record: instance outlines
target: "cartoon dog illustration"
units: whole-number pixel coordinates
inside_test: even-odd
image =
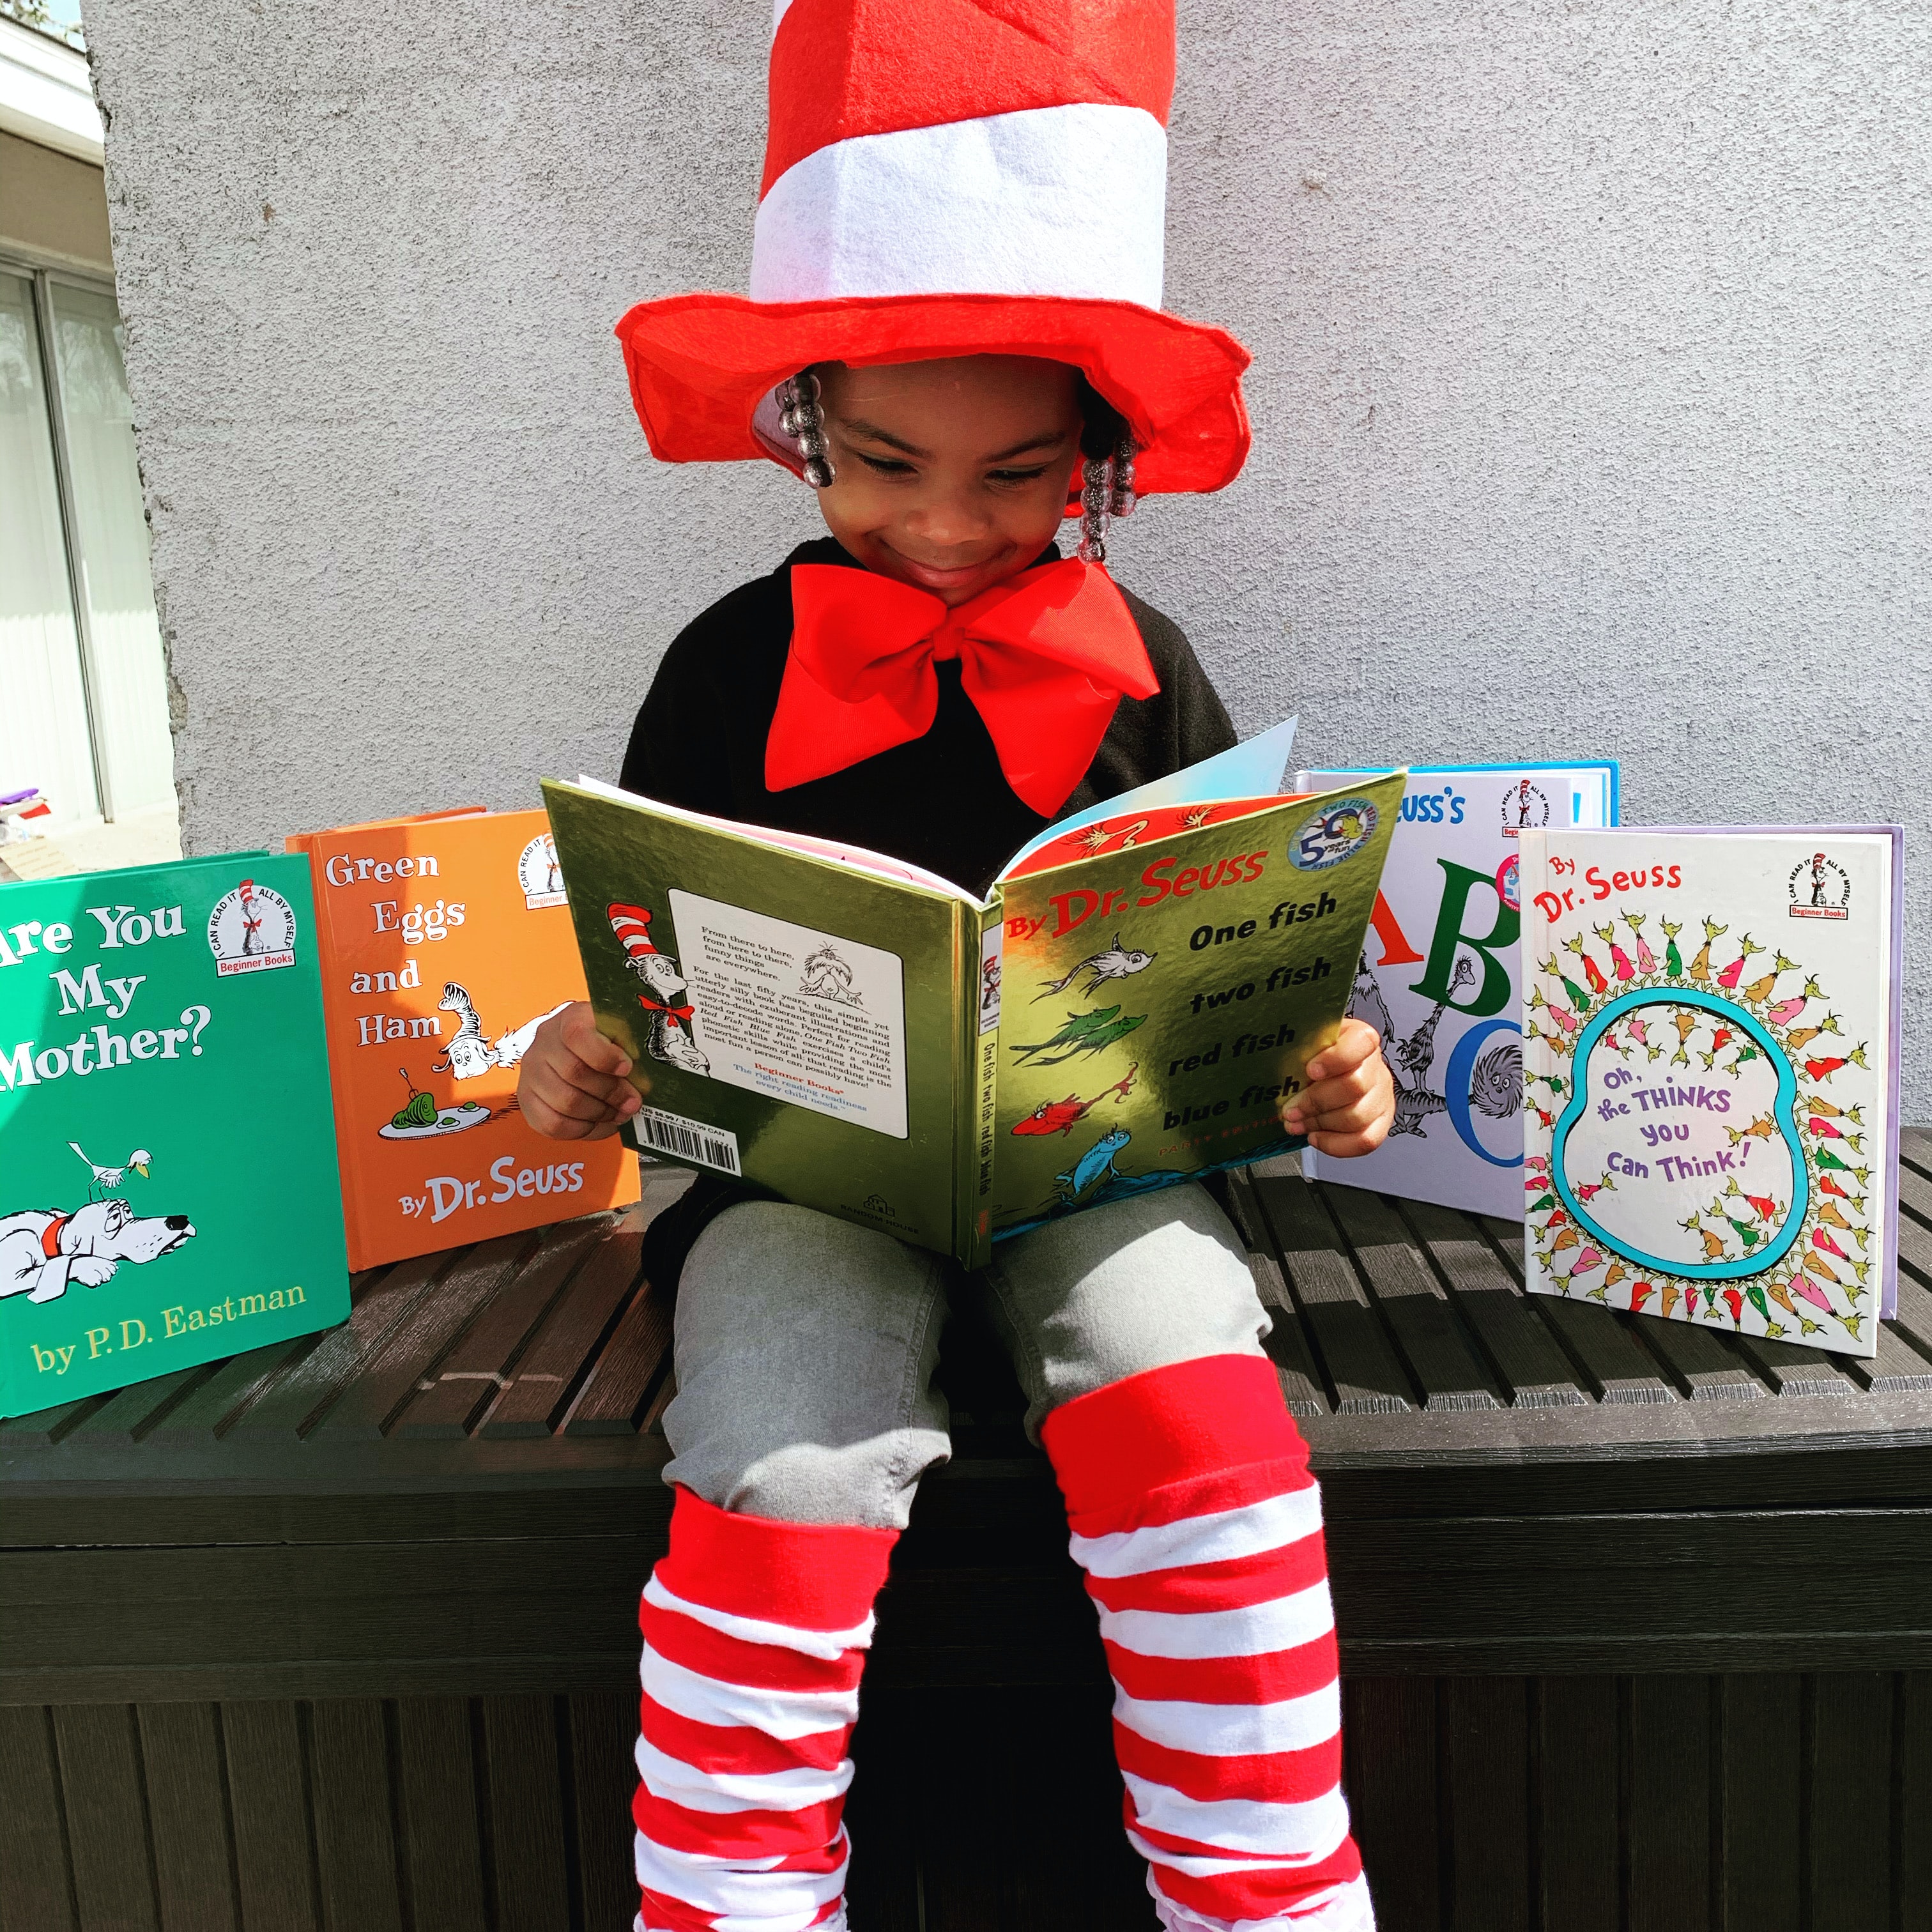
[[[138,1216],[124,1201],[93,1201],[68,1214],[54,1210],[23,1210],[0,1218],[0,1298],[25,1293],[30,1302],[40,1303],[60,1298],[70,1284],[98,1287],[110,1280],[122,1262],[145,1264],[172,1251],[194,1236],[196,1231],[186,1216]]]

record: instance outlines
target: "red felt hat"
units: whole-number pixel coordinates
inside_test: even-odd
[[[1250,442],[1239,377],[1251,358],[1230,334],[1160,310],[1168,114],[1175,73],[1173,0],[778,0],[770,66],[770,123],[748,297],[697,292],[639,304],[618,324],[637,409],[653,453],[666,461],[730,460],[764,455],[800,470],[797,443],[780,428],[775,387],[814,362],[881,364],[982,353],[1037,356],[1072,363],[1129,422],[1138,448],[1133,482],[1138,493],[1216,490],[1238,473]]]

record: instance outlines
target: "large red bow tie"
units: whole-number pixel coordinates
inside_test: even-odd
[[[1105,569],[1070,560],[1034,567],[952,610],[935,596],[868,571],[838,566],[800,564],[791,567],[794,630],[766,752],[766,786],[776,792],[825,776],[925,734],[933,724],[938,700],[937,662],[958,658],[963,688],[988,728],[1004,776],[1016,795],[1042,817],[1052,817],[1085,776],[1123,694],[1147,698],[1160,690],[1136,621]]]

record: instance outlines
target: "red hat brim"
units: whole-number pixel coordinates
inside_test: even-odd
[[[1129,422],[1138,446],[1134,484],[1138,494],[1212,491],[1238,474],[1250,446],[1250,430],[1239,380],[1252,358],[1227,332],[1124,301],[956,293],[850,298],[818,302],[762,304],[734,295],[698,292],[667,298],[634,307],[616,326],[626,359],[634,402],[653,454],[666,462],[721,461],[776,457],[753,431],[753,413],[774,387],[814,362],[878,364],[980,354],[1028,355],[1072,363]]]

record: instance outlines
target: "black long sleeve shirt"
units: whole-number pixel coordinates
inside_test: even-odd
[[[823,778],[775,794],[764,786],[765,752],[793,630],[789,570],[798,562],[862,567],[830,537],[802,544],[776,570],[731,592],[690,623],[670,644],[637,717],[620,777],[622,787],[667,803],[758,825],[855,844],[917,864],[983,895],[1013,853],[1050,823],[1019,800],[1006,782],[986,726],[962,689],[958,662],[940,663],[935,721],[925,736]],[[1054,816],[1054,820],[1232,748],[1237,740],[1226,711],[1180,629],[1164,615],[1124,589],[1160,688],[1146,700],[1122,698],[1089,770]],[[674,1284],[689,1247],[710,1220],[734,1202],[758,1197],[757,1190],[701,1175],[688,1192],[651,1223],[644,1259],[652,1280]]]

